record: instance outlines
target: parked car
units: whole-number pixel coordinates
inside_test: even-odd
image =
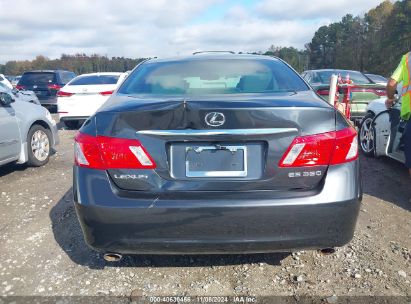
[[[72,79],[76,76],[73,72],[61,70],[38,70],[34,71],[30,71],[23,74],[16,87],[19,90],[30,90],[34,91],[43,106],[51,110],[56,110],[57,106],[57,92]]]
[[[0,82],[0,88],[7,92],[11,95],[16,95],[16,97],[21,99],[25,101],[40,105],[40,103],[37,97],[34,92],[30,91],[20,91],[16,89],[15,88],[11,89],[7,86],[4,84]]]
[[[14,88],[17,84],[21,77],[22,76],[14,76],[6,75],[5,77],[10,83]]]
[[[11,89],[13,88],[13,87],[9,80],[2,74],[0,74],[0,83],[1,83]]]
[[[126,76],[126,73],[115,73],[108,72],[104,73],[93,73],[80,75],[73,79],[61,89],[57,94],[57,104],[60,121],[62,121],[70,128],[77,128],[90,116],[96,112],[98,108],[102,106]]]
[[[22,76],[15,76],[12,82],[11,82],[14,88],[15,87],[16,87]]]
[[[352,92],[351,111],[351,119],[356,122],[358,122],[365,116],[368,103],[372,100],[386,95],[385,86],[375,83],[361,72],[349,70],[329,69],[323,69],[321,70],[310,70],[302,73],[303,78],[307,81],[322,98],[328,100],[329,94],[330,79],[333,74],[340,75],[344,80],[349,75],[350,80],[353,81],[354,86],[351,91]]]
[[[340,112],[319,97],[288,64],[279,59],[265,56],[213,54],[169,59],[152,59],[140,64],[101,108],[84,123],[75,138],[74,195],[75,207],[88,245],[103,252],[106,260],[118,260],[122,254],[141,253],[164,253],[168,254],[195,253],[242,253],[284,251],[306,248],[325,248],[344,245],[352,239],[362,196],[360,182],[356,131]]]
[[[40,104],[39,100],[36,94],[32,91],[24,89],[19,90],[15,88],[17,83],[21,77],[22,76],[5,76],[8,81],[10,82],[11,86],[9,85],[3,84],[1,81],[0,83],[3,87],[3,88],[9,90],[7,91],[12,91],[13,94],[17,94],[23,99],[29,102],[30,102],[41,105]]]
[[[59,141],[57,130],[56,123],[52,118],[48,110],[37,104],[28,102],[22,98],[20,94],[15,94],[11,91],[0,87],[0,165],[13,162],[21,164],[26,163],[31,166],[41,166],[47,163],[52,151]]]
[[[360,147],[363,153],[367,156],[376,157],[383,156],[387,156],[405,164],[404,144],[402,140],[403,133],[405,129],[405,121],[400,120],[401,98],[392,109],[388,110],[385,105],[386,98],[381,98],[370,102],[367,108],[367,113],[361,122],[359,134]],[[400,83],[397,88],[398,96],[401,96],[402,86]]]
[[[4,74],[4,78],[6,78],[12,86],[13,87],[14,87],[13,82],[15,80],[15,76],[5,75]]]
[[[386,86],[388,82],[388,79],[383,76],[375,74],[371,74],[367,73],[365,75],[375,83],[381,85]]]

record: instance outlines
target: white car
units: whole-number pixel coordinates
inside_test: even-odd
[[[126,73],[104,72],[98,73],[84,74],[76,77],[64,86],[57,94],[57,107],[60,120],[69,128],[76,128],[89,117],[95,113],[107,100],[116,89],[120,85],[127,75]]]
[[[13,89],[13,86],[12,85],[6,77],[2,74],[0,74],[0,83],[4,84],[6,86],[10,89]]]
[[[385,105],[386,98],[380,98],[369,103],[367,107],[367,113],[360,125],[359,135],[360,147],[363,153],[368,156],[374,157],[387,156],[403,163],[405,163],[404,144],[401,139],[405,128],[405,121],[400,120],[401,99],[394,105],[392,109],[388,110]],[[401,85],[398,85],[397,90],[399,94],[397,95],[401,97]]]
[[[365,73],[365,75],[375,83],[378,84],[386,86],[388,81],[389,80],[385,77],[380,75],[375,74]]]

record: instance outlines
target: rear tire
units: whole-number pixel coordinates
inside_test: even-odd
[[[39,125],[33,125],[28,132],[27,141],[28,160],[27,164],[30,166],[37,167],[42,166],[48,163],[50,157],[51,149],[50,141],[51,136],[50,135],[50,131]]]
[[[64,123],[68,129],[78,129],[80,125],[80,122],[76,120],[72,120],[68,121],[64,121]]]
[[[359,133],[359,143],[361,150],[363,154],[369,157],[374,157],[375,155],[375,129],[373,125],[372,124],[373,118],[374,120],[375,114],[370,112],[366,114],[366,115],[362,120],[360,124]]]

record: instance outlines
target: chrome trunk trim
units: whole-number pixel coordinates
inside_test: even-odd
[[[209,129],[197,130],[193,129],[175,130],[142,130],[135,132],[139,135],[167,136],[199,136],[222,135],[248,135],[246,136],[255,135],[266,135],[286,133],[291,133],[298,132],[298,128],[262,128],[260,129]]]

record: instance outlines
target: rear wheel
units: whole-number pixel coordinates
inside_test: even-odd
[[[50,134],[49,130],[48,130],[43,127],[39,125],[35,125],[30,128],[27,139],[28,151],[28,165],[31,166],[37,167],[45,165],[49,160],[51,148],[50,147]]]
[[[65,124],[67,128],[72,129],[78,129],[80,125],[79,121],[75,120],[72,120],[68,121],[64,121],[64,125]]]
[[[367,113],[367,114],[363,119],[360,124],[359,137],[360,145],[361,149],[364,154],[364,155],[372,157],[375,156],[375,130],[373,125],[372,124],[373,118],[374,120],[375,114],[373,113]]]

